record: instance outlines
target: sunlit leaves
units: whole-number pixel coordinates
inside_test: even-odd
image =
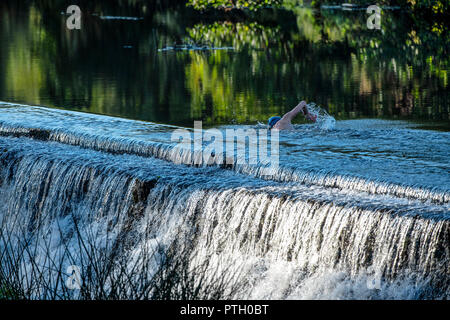
[[[255,10],[266,7],[278,7],[282,5],[282,0],[188,0],[188,5],[194,7],[195,9],[202,10],[210,8],[237,9],[244,9]]]

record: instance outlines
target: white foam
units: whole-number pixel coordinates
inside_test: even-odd
[[[331,130],[335,128],[336,122],[335,118],[328,114],[326,110],[317,105],[313,102],[312,102],[307,105],[307,106],[310,113],[317,117],[316,120],[316,124],[320,129],[325,130]]]

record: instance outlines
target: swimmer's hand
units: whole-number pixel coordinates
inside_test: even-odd
[[[317,118],[317,115],[312,115],[311,113],[307,113],[305,116],[305,118],[313,122],[316,122]]]
[[[307,108],[307,105],[305,101],[301,101],[298,105],[298,107],[300,107],[306,119],[307,119],[313,122],[316,122],[317,118],[317,115],[315,115],[311,114]]]

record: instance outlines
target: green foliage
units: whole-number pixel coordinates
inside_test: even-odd
[[[4,281],[0,275],[0,301],[3,300],[16,300],[20,299],[21,295],[6,282],[8,281]]]
[[[188,0],[188,5],[196,9],[201,10],[212,8],[230,8],[256,10],[261,8],[270,7],[278,7],[282,5],[282,0]]]
[[[450,2],[447,0],[406,0],[407,5],[412,9],[415,10],[431,10],[432,13],[437,14],[443,14],[447,12],[450,8]]]
[[[236,23],[226,22],[215,22],[212,24],[198,24],[193,27],[188,29],[189,36],[196,42],[205,42],[210,43],[216,46],[232,46],[235,50],[239,50],[245,47],[256,49],[263,49],[277,43],[282,35],[281,31],[279,27],[268,27],[255,22]]]

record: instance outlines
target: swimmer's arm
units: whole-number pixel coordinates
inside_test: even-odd
[[[305,118],[313,122],[316,122],[317,116],[318,115],[314,115],[310,113],[309,112],[306,107],[305,105],[304,110],[304,114]]]
[[[306,118],[314,122],[315,122],[316,119],[317,118],[312,115],[309,112],[306,105],[307,105],[305,101],[301,101],[296,107],[289,112],[284,115],[280,121],[284,120],[285,121],[292,121],[292,120],[298,113],[302,112],[305,117]]]

